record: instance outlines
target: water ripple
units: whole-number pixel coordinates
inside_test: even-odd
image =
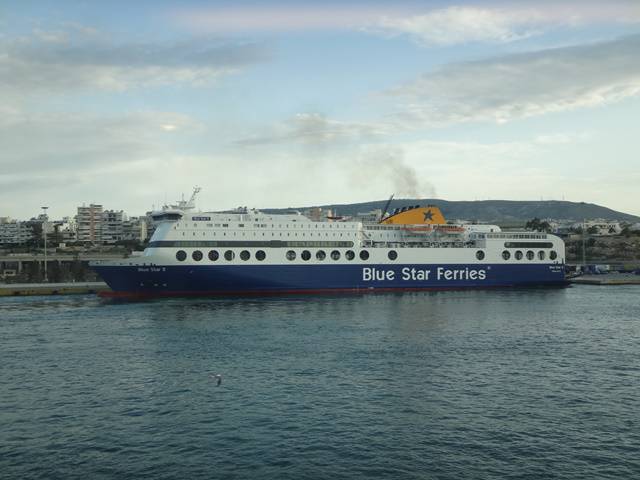
[[[345,296],[171,300],[133,303],[103,302],[91,296],[0,298],[0,478],[275,478],[279,479],[350,478],[436,479],[483,478],[628,479],[640,475],[640,427],[636,416],[640,408],[639,322],[636,315],[639,288],[633,286],[608,289],[578,287],[562,290],[421,293]],[[214,375],[222,374],[222,384],[217,386]]]

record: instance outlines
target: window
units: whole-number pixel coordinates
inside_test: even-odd
[[[533,260],[535,256],[534,252],[530,250],[528,252],[527,250],[526,256],[528,260]]]
[[[255,258],[260,261],[261,261],[265,260],[266,256],[265,252],[261,250],[258,250],[255,254]]]
[[[201,261],[203,257],[203,255],[201,251],[200,250],[196,250],[192,252],[192,256],[193,260],[197,261]]]
[[[522,251],[519,250],[515,252],[515,256],[516,260],[521,260],[523,258],[523,254]]]
[[[286,254],[286,258],[291,261],[295,260],[296,256],[296,255],[295,251],[291,250],[288,250]]]
[[[550,242],[505,242],[505,248],[550,248],[554,245]]]
[[[369,252],[365,250],[361,250],[359,255],[361,260],[368,260],[369,256]]]
[[[235,254],[233,251],[229,250],[227,250],[224,255],[225,259],[228,261],[230,261],[234,259],[235,258]]]
[[[319,250],[318,252],[317,250],[316,256],[317,260],[323,261],[326,257],[326,253],[323,250]]]
[[[388,252],[388,256],[389,260],[396,260],[398,255],[396,251],[394,250],[392,250]]]
[[[213,261],[217,261],[219,258],[219,253],[215,250],[211,250],[208,252],[208,256],[209,260]]]
[[[546,255],[545,256],[545,252],[541,250],[541,251],[538,252],[538,257],[540,260],[544,260]]]
[[[331,252],[331,255],[330,255],[333,260],[339,260],[341,255],[339,251],[335,250]]]
[[[557,252],[552,250],[549,255],[549,258],[552,260],[556,260],[557,256]]]
[[[509,251],[505,250],[502,253],[502,258],[505,260],[509,260],[511,255]]]
[[[306,261],[307,261],[311,258],[311,254],[308,250],[304,250],[301,255],[301,258]]]
[[[186,252],[182,250],[178,250],[176,254],[176,258],[178,261],[182,261],[186,260],[187,256]]]
[[[240,258],[244,261],[245,261],[249,260],[250,256],[250,255],[249,251],[245,250],[242,250],[240,254]]]
[[[345,257],[350,261],[354,259],[355,257],[355,253],[353,251],[349,250],[346,252],[345,253]]]
[[[476,252],[476,258],[479,260],[483,260],[485,258],[485,254],[484,251],[480,250]]]

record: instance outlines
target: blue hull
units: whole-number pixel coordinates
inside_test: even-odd
[[[92,266],[113,290],[113,296],[159,296],[270,293],[293,293],[335,291],[401,290],[481,288],[541,286],[566,286],[564,266],[561,264],[509,265],[500,264],[438,265],[383,265],[233,265],[199,266],[118,266],[98,265]]]

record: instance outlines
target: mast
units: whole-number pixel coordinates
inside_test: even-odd
[[[197,194],[201,191],[201,187],[195,186],[192,194],[189,200],[186,205],[186,208],[190,209],[194,209],[195,207],[195,201]]]
[[[380,219],[381,221],[384,219],[388,209],[394,196],[394,194],[392,194],[386,204],[384,208]]]

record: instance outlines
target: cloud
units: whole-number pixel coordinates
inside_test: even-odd
[[[378,31],[392,36],[403,34],[409,35],[425,45],[451,45],[474,42],[510,42],[531,36],[537,33],[535,26],[542,19],[536,19],[537,15],[533,12],[526,16],[522,16],[512,11],[472,7],[450,7],[445,9],[435,10],[426,14],[403,17],[383,17],[371,31]]]
[[[0,39],[0,91],[27,94],[35,92],[64,92],[79,89],[119,90],[152,85],[182,84],[201,85],[209,84],[221,76],[235,72],[249,65],[264,61],[270,56],[265,46],[248,43],[225,43],[213,40],[190,40],[168,44],[123,42],[118,43],[88,29],[73,28],[65,31],[48,32],[36,31],[31,36],[15,39]]]
[[[251,146],[286,143],[298,143],[313,146],[320,146],[361,140],[381,136],[389,133],[390,125],[369,123],[347,122],[329,119],[325,115],[318,113],[299,113],[286,121],[276,125],[264,133],[255,135],[236,141],[236,145]]]
[[[168,15],[173,22],[196,31],[220,33],[271,32],[303,32],[323,30],[362,30],[387,36],[408,35],[425,45],[449,45],[474,41],[489,42],[508,42],[527,37],[555,27],[630,22],[640,22],[640,12],[635,1],[621,0],[610,0],[605,3],[592,0],[519,1],[515,6],[495,1],[480,8],[472,2],[462,0],[457,6],[445,8],[435,8],[408,1],[363,4],[355,1],[329,2],[320,6],[300,3],[278,3],[268,5],[186,7],[169,10]]]
[[[358,29],[372,22],[384,15],[397,11],[398,7],[391,8],[387,6],[365,5],[346,2],[341,4],[327,4],[320,6],[299,4],[259,6],[214,7],[196,8],[183,8],[171,11],[169,15],[172,20],[185,27],[199,31],[220,33],[253,32],[286,32],[349,29]],[[403,6],[399,8],[406,10]]]
[[[607,104],[640,94],[640,36],[629,36],[615,41],[505,56],[480,61],[447,65],[431,73],[426,74],[414,82],[392,90],[388,94],[404,100],[397,117],[409,125],[415,124],[437,126],[462,122],[491,120],[500,123],[521,118]]]
[[[461,5],[405,15],[384,16],[365,30],[391,36],[408,35],[424,46],[447,46],[474,42],[507,43],[530,37],[558,27],[577,27],[591,24],[636,23],[640,22],[640,9],[636,2],[620,0],[605,3],[585,1],[579,2],[518,2],[517,6],[496,4],[487,6]]]
[[[127,209],[130,214],[139,214],[148,210],[153,202],[161,203],[163,194],[168,185],[173,184],[178,191],[187,190],[212,168],[207,165],[205,155],[195,163],[192,157],[176,153],[184,150],[185,143],[190,145],[202,138],[205,127],[191,117],[173,112],[149,111],[126,114],[104,115],[81,113],[28,113],[5,110],[0,118],[0,143],[3,147],[0,153],[0,214],[28,218],[37,211],[39,204],[51,204],[54,216],[73,215],[78,204],[93,202],[104,203],[107,208]]]
[[[179,132],[183,135],[201,131],[203,127],[199,123],[187,116],[168,112],[143,112],[124,115],[103,116],[75,113],[25,113],[13,111],[0,116],[0,142],[3,146],[0,156],[1,177],[6,179],[8,174],[29,176],[43,174],[48,175],[52,172],[63,174],[91,171],[108,166],[126,165],[137,159],[150,158],[161,154],[174,140],[174,136]],[[166,125],[172,125],[168,131]]]

